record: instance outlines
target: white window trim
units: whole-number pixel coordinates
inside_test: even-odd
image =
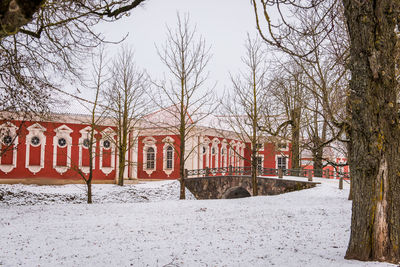
[[[25,167],[31,172],[35,175],[39,171],[44,168],[45,156],[46,137],[44,133],[47,129],[38,123],[36,123],[26,128],[29,132],[27,136],[26,137],[26,154]],[[35,147],[40,147],[40,164],[38,165],[29,165],[30,155],[31,140],[33,136],[38,136],[40,140],[40,144]]]
[[[285,158],[286,160],[286,169],[290,168],[289,167],[288,162],[289,164],[289,157],[286,155],[277,154],[276,156],[275,154],[275,160],[276,166],[275,164],[277,170],[278,168],[278,158]]]
[[[203,168],[211,167],[210,166],[210,144],[211,142],[209,138],[207,137],[205,138],[204,139],[202,145],[202,149],[201,153],[202,157],[201,157],[203,160],[203,155],[206,155],[206,159],[204,163],[203,161]],[[203,152],[203,147],[207,148],[206,149],[204,153]]]
[[[227,144],[226,140],[224,139],[222,142],[221,148],[222,149],[220,150],[224,149],[224,154],[222,154],[222,150],[221,152],[222,162],[222,166],[220,167],[228,167],[227,164],[228,153]],[[223,174],[225,174],[224,172]]]
[[[175,153],[173,145],[171,144],[165,143],[163,149],[163,169],[164,173],[166,173],[168,177],[169,177],[174,170],[174,166],[175,162],[174,157],[175,157]],[[167,169],[167,148],[171,146],[172,148],[172,167],[171,169]]]
[[[262,162],[261,167],[264,168],[265,168],[265,167],[264,163],[265,165],[264,156],[263,154],[257,154],[256,158],[257,157],[258,158],[262,158]],[[258,169],[258,163],[257,165],[257,171]]]
[[[64,173],[71,167],[71,156],[72,138],[70,135],[73,131],[72,129],[65,125],[61,125],[61,126],[55,129],[56,134],[53,138],[53,167],[56,171],[62,175]],[[58,141],[60,138],[64,138],[66,140],[67,152],[67,162],[66,166],[57,166],[57,149],[59,148]]]
[[[143,157],[144,161],[143,162],[144,166],[143,167],[144,171],[148,174],[149,178],[150,176],[157,168],[157,148],[155,144],[156,144],[156,139],[152,137],[146,137],[142,142],[144,143],[143,152]],[[154,150],[154,169],[147,169],[147,149],[150,148],[151,146]]]
[[[215,168],[219,168],[219,157],[220,153],[219,148],[219,144],[221,143],[218,138],[214,138],[212,142],[212,143],[211,152],[214,149],[215,151],[214,155],[212,152],[211,153],[212,158],[214,156],[214,164]]]
[[[112,128],[108,127],[101,132],[100,147],[99,163],[99,167],[102,172],[108,176],[115,168],[116,155],[115,150],[115,137],[116,133],[115,132]],[[109,167],[104,167],[103,164],[103,156],[104,150],[109,151],[110,151],[111,155],[111,166]],[[110,146],[109,148],[105,148],[103,144],[106,140],[110,140]]]
[[[0,145],[0,149],[2,148],[3,144],[3,138],[5,137],[3,133],[5,132],[5,133],[13,138],[13,144],[12,142],[13,147],[12,152],[13,153],[12,158],[12,164],[0,164],[0,170],[4,172],[6,174],[12,171],[17,165],[17,153],[18,137],[16,132],[17,132],[18,127],[11,123],[4,123],[0,126],[1,140]],[[1,161],[1,156],[0,158],[0,163]]]
[[[84,166],[82,165],[83,155],[83,151],[84,145],[83,147],[83,142],[85,139],[89,139],[89,136],[88,136],[91,130],[91,129],[90,125],[79,131],[81,133],[81,137],[79,139],[79,169],[81,169],[83,173],[88,174],[90,170],[90,167],[88,166]],[[92,156],[92,163],[93,171],[95,168],[95,160],[96,142],[94,142],[92,146],[92,152],[91,150]],[[96,135],[98,131],[94,131],[94,135]],[[86,148],[84,149],[89,149],[87,148]]]
[[[236,152],[235,154],[236,147],[236,143],[233,141],[230,142],[229,151],[229,165],[232,165],[230,166],[235,167],[235,158]]]
[[[168,178],[174,170],[175,166],[175,153],[174,142],[175,142],[173,138],[169,136],[168,136],[161,141],[164,143],[163,150],[163,170],[167,175]],[[167,169],[167,149],[170,145],[172,148],[172,167],[171,169]]]

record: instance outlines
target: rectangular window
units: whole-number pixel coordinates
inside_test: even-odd
[[[263,169],[263,157],[257,157],[256,159],[257,163],[257,167],[258,171],[262,171]]]
[[[155,169],[155,152],[154,148],[150,147],[149,149],[148,147],[147,153],[146,168],[149,170]]]
[[[173,163],[173,151],[171,150],[167,150],[166,168],[167,169],[169,170],[172,169],[173,165],[172,167]]]
[[[288,158],[284,157],[278,157],[277,160],[277,165],[278,169],[281,168],[282,170],[286,170],[287,166],[286,163],[286,159]]]

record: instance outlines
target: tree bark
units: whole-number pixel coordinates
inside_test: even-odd
[[[251,160],[251,170],[252,182],[252,186],[253,196],[257,196],[258,194],[258,186],[257,171],[258,167],[257,156],[257,149],[255,139],[252,140],[254,140],[253,142]],[[263,167],[262,165],[261,168]]]
[[[87,184],[87,202],[88,204],[92,204],[92,185],[91,180],[89,181],[88,179]]]
[[[180,182],[180,199],[185,199],[185,155],[185,136],[184,138],[185,129],[184,131],[185,126],[182,126],[181,131],[182,131],[180,135],[180,160],[179,164]]]
[[[300,169],[300,117],[301,115],[300,108],[296,108],[292,110],[291,115],[291,121],[292,119],[291,128],[291,138],[292,143],[291,150],[292,162],[291,169]]]
[[[400,259],[400,157],[400,130],[399,126],[397,96],[398,86],[395,73],[395,61],[397,37],[395,31],[398,20],[400,4],[398,0],[362,1],[343,0],[351,44],[350,51],[351,56],[350,65],[352,76],[350,83],[351,131],[351,146],[349,160],[352,178],[353,195],[351,233],[349,244],[346,255],[347,259],[386,261],[399,264]]]
[[[18,32],[19,28],[23,26],[31,21],[34,13],[38,11],[45,1],[43,0],[5,0],[0,2],[0,39],[1,39],[7,36],[12,35]]]
[[[323,147],[320,146],[318,142],[318,148],[313,150],[312,152],[313,154],[313,160],[314,176],[317,177],[322,177],[323,175]]]

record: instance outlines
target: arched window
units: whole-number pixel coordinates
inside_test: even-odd
[[[173,148],[172,146],[168,146],[167,150],[166,151],[166,169],[169,170],[173,168]]]
[[[146,169],[154,169],[155,167],[155,152],[154,148],[150,147],[147,150],[146,157],[147,161],[146,159]]]

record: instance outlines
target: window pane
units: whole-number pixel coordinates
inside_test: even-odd
[[[173,161],[173,149],[170,145],[167,149],[166,160],[166,169],[172,169]]]
[[[148,147],[147,153],[147,157],[146,168],[149,169],[154,169],[155,167],[155,155],[154,150],[151,146],[149,149]]]

